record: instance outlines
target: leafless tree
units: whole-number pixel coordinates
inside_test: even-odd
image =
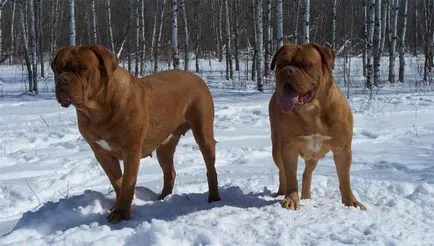
[[[310,0],[303,0],[303,38],[302,43],[309,43],[310,41],[310,29],[309,31],[310,25]]]
[[[261,92],[263,92],[264,88],[263,87],[263,74],[262,70],[263,66],[263,24],[262,20],[263,16],[263,9],[262,11],[263,4],[262,0],[255,0],[255,10],[256,14],[255,18],[256,34],[256,44],[255,48],[256,52],[256,62],[257,86],[257,90]]]
[[[186,10],[185,4],[185,0],[180,0],[180,5],[182,16],[184,31],[184,70],[189,70],[189,35]]]
[[[399,4],[399,0],[393,0],[393,4],[391,10],[391,19],[389,28],[390,30],[390,34],[389,55],[389,82],[391,83],[395,83],[396,81],[395,64],[396,53],[397,35],[397,24],[398,16]]]
[[[283,4],[282,0],[278,0],[277,3],[277,11],[276,18],[277,26],[276,30],[277,34],[277,45],[279,49],[283,44],[284,35],[283,34]]]
[[[367,70],[366,75],[367,73],[366,80],[366,87],[371,91],[371,95],[372,97],[373,83],[373,52],[373,43],[374,31],[374,27],[375,9],[374,11],[375,4],[375,0],[369,0],[368,5],[369,3],[368,13],[368,17],[367,44],[368,44],[366,57],[367,63],[366,68]]]
[[[172,52],[173,68],[175,69],[179,69],[179,60],[178,41],[178,30],[177,21],[178,11],[177,0],[172,0]]]
[[[233,75],[232,59],[231,40],[231,35],[230,18],[229,13],[228,0],[224,0],[225,14],[225,23],[226,29],[225,27],[226,35],[226,78],[227,80],[232,79]]]
[[[98,43],[97,32],[97,19],[95,5],[95,0],[91,0],[90,9],[90,13],[91,31],[91,39],[93,43]]]
[[[400,82],[404,82],[405,60],[404,56],[405,54],[405,43],[407,24],[407,16],[408,4],[408,0],[403,0],[402,9],[402,11],[400,25],[399,47],[399,75],[398,77]]]
[[[76,30],[75,21],[76,23],[75,16],[75,0],[68,0],[68,21],[69,39],[69,46],[75,46],[76,44]]]
[[[381,1],[379,0],[375,0],[375,14],[374,21],[375,21],[374,25],[373,46],[373,51],[374,73],[374,82],[373,80],[374,85],[378,87],[379,84],[380,74],[381,52],[380,54],[381,36]]]

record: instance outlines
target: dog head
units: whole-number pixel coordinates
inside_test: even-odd
[[[59,49],[51,63],[51,67],[54,73],[55,79],[55,92],[57,100],[63,107],[67,107],[72,104],[77,107],[85,106],[89,99],[108,85],[118,65],[118,59],[114,54],[102,46],[98,45],[93,45],[89,46],[78,46],[63,48]]]
[[[284,112],[290,112],[298,105],[303,105],[312,101],[317,95],[321,87],[330,80],[331,72],[335,57],[334,52],[330,49],[317,44],[310,43],[301,45],[291,44],[286,44],[277,51],[272,60],[270,68],[275,71],[276,81],[276,90],[278,94],[280,109]]]

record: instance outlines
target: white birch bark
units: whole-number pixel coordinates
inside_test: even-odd
[[[90,13],[91,31],[91,39],[94,44],[98,43],[97,34],[97,30],[96,13],[95,4],[95,0],[91,0],[90,9]]]
[[[239,25],[239,16],[240,14],[239,9],[240,11],[239,1],[237,0],[233,0],[234,18],[234,53],[235,65],[235,69],[236,71],[240,71],[239,51],[239,38],[240,40],[239,32],[240,34]]]
[[[381,1],[379,0],[375,0],[375,19],[374,28],[373,47],[374,69],[374,85],[378,87],[379,83],[381,56],[380,50],[381,34]]]
[[[111,0],[106,0],[106,5],[107,19],[108,31],[109,35],[109,39],[110,47],[112,52],[115,52],[113,33],[112,26],[111,9],[111,8],[110,4]]]
[[[256,24],[256,48],[257,52],[256,61],[257,86],[257,91],[263,92],[264,88],[263,87],[263,70],[262,72],[263,64],[263,24],[262,20],[263,16],[262,5],[262,0],[255,0]]]
[[[38,92],[37,85],[37,55],[36,44],[37,44],[35,28],[36,28],[35,19],[35,5],[34,0],[29,0],[28,3],[28,13],[27,17],[28,17],[29,47],[30,58],[32,69],[32,85],[29,89],[31,93],[36,93]]]
[[[140,25],[140,74],[143,75],[145,74],[145,51],[146,47],[145,36],[145,19],[144,15],[145,7],[145,0],[141,0],[140,3],[140,19],[139,17]]]
[[[28,82],[28,91],[32,92],[33,82],[32,76],[33,77],[32,67],[29,50],[28,47],[28,39],[26,33],[26,23],[27,23],[25,19],[26,5],[26,0],[21,0],[19,1],[20,5],[20,11],[19,9],[20,17],[19,15],[20,21],[19,20],[20,26],[20,35],[21,35],[24,52],[25,61],[27,70]]]
[[[277,34],[277,48],[279,48],[283,46],[284,39],[283,30],[283,0],[278,0],[277,3],[277,11],[276,18],[277,26],[276,30]]]
[[[179,69],[179,59],[178,40],[178,24],[177,26],[178,11],[177,0],[172,0],[172,26],[171,24],[172,32],[172,54],[173,68],[175,69]]]
[[[50,10],[51,14],[50,13],[51,18],[51,22],[50,39],[50,53],[53,58],[55,54],[57,47],[57,37],[56,33],[57,27],[57,19],[59,7],[59,3],[57,2],[60,0],[51,0]]]
[[[180,4],[181,12],[183,16],[182,21],[183,19],[184,33],[184,70],[189,70],[189,35],[187,19],[185,4],[185,0],[181,0]]]
[[[165,10],[164,12],[165,8],[166,0],[162,0],[161,7],[160,17],[159,21],[158,36],[157,38],[156,45],[154,53],[154,72],[158,71],[159,51],[160,53],[162,35],[163,21]]]
[[[309,31],[310,23],[310,0],[303,0],[303,38],[302,43],[309,43],[310,41],[310,35]]]
[[[366,68],[367,70],[366,74],[367,74],[366,86],[370,91],[371,92],[370,96],[372,97],[373,82],[373,60],[373,46],[374,26],[375,12],[374,8],[375,4],[375,0],[369,0],[368,3],[368,16],[367,45],[367,59],[366,57],[367,63]]]
[[[393,4],[391,10],[391,19],[390,26],[391,36],[391,40],[389,48],[390,49],[389,56],[389,82],[391,83],[395,83],[396,81],[395,62],[396,54],[397,34],[397,24],[398,14],[399,4],[399,0],[393,0]]]
[[[334,49],[336,48],[336,0],[332,0],[332,40],[331,44]]]
[[[225,19],[226,39],[226,79],[228,80],[232,79],[233,75],[232,63],[231,44],[231,33],[230,22],[229,13],[228,0],[224,0],[225,14]]]
[[[404,59],[406,45],[405,40],[406,36],[407,22],[408,2],[408,0],[404,0],[404,2],[402,12],[401,31],[400,35],[399,50],[399,75],[398,77],[400,82],[404,82],[405,70],[405,57]]]
[[[75,17],[75,0],[68,0],[68,8],[67,6],[68,12],[68,27],[69,33],[68,31],[69,42],[69,46],[75,46],[76,44],[76,36]]]
[[[271,4],[271,0],[265,0],[265,8],[266,6],[265,13],[265,25],[263,26],[264,30],[264,39],[265,37],[264,44],[264,51],[265,49],[264,58],[264,76],[268,76],[269,67],[271,52]]]

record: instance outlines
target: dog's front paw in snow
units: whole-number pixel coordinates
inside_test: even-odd
[[[116,208],[111,209],[109,214],[107,217],[108,222],[114,224],[122,221],[123,220],[128,220],[131,218],[131,214],[130,209],[124,209],[118,208],[114,207]]]
[[[361,211],[362,210],[367,210],[366,206],[364,205],[355,198],[354,195],[352,195],[347,198],[343,198],[342,201],[343,204],[349,207],[351,206],[354,207],[359,207]]]
[[[298,193],[296,192],[294,192],[290,194],[287,194],[282,202],[282,207],[285,208],[295,210],[299,209],[300,205]]]

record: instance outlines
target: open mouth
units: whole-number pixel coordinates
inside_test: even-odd
[[[285,112],[289,112],[293,110],[293,108],[297,105],[302,105],[311,101],[313,96],[313,90],[311,90],[305,93],[301,93],[296,91],[291,85],[287,83],[280,94],[279,102],[281,110]]]

